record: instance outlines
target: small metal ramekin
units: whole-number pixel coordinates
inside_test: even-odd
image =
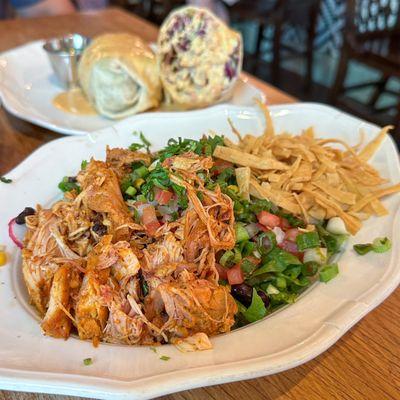
[[[47,53],[55,74],[62,85],[67,89],[79,86],[78,85],[78,80],[77,67],[81,54],[90,42],[89,38],[76,33],[71,34],[59,38],[51,39],[45,42],[43,48]]]

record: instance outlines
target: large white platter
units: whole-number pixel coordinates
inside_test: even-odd
[[[44,41],[35,41],[0,54],[0,99],[8,111],[19,118],[62,134],[75,135],[81,135],[114,125],[116,122],[98,115],[76,115],[64,112],[56,108],[52,103],[55,96],[64,91],[57,80],[47,56],[42,47]],[[232,98],[227,103],[240,106],[251,106],[255,97],[263,99],[264,95],[261,91],[249,83],[245,77],[241,77],[236,83]]]
[[[168,138],[181,136],[195,138],[211,130],[231,137],[227,117],[231,118],[241,132],[262,132],[259,112],[255,109],[221,105],[212,109],[172,115],[160,114],[143,114],[124,121],[112,128],[85,136],[63,138],[44,145],[8,174],[14,183],[0,185],[0,243],[6,244],[11,257],[10,264],[0,269],[0,388],[18,390],[66,394],[109,399],[145,399],[190,388],[252,378],[287,370],[314,358],[333,344],[361,318],[385,299],[398,286],[400,279],[399,247],[400,195],[395,195],[383,201],[391,214],[383,218],[370,218],[356,237],[350,239],[350,243],[340,259],[340,275],[327,284],[317,283],[294,304],[259,322],[228,334],[213,338],[214,350],[184,355],[170,345],[159,349],[157,354],[145,347],[129,347],[117,345],[101,345],[96,349],[89,343],[71,338],[67,341],[44,337],[40,331],[37,317],[29,305],[21,279],[19,253],[7,236],[7,222],[25,207],[39,203],[47,205],[59,196],[57,184],[63,176],[76,173],[82,159],[93,157],[104,158],[106,144],[113,146],[128,146],[134,139],[132,130],[141,130],[156,147],[162,146]],[[315,104],[297,104],[270,107],[277,130],[297,133],[312,124],[320,137],[340,137],[352,145],[358,141],[358,131],[362,126],[368,139],[378,132],[378,128],[329,107]],[[381,174],[393,182],[400,182],[399,158],[393,141],[387,138],[372,161]],[[388,253],[357,256],[352,249],[352,243],[370,241],[377,236],[390,236],[394,248]],[[93,366],[84,366],[82,360],[87,357],[93,357]],[[169,361],[159,360],[160,355],[171,356]]]

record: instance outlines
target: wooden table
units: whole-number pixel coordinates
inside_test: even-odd
[[[277,375],[246,381],[192,390],[166,396],[163,400],[228,399],[289,399],[325,400],[336,399],[346,399],[379,400],[400,399],[400,290],[397,290],[380,306],[368,315],[330,349],[314,360],[304,365]],[[91,36],[108,31],[130,31],[138,34],[148,41],[154,41],[157,34],[156,27],[134,16],[116,9],[110,9],[106,11],[86,14],[74,14],[62,17],[0,22],[0,52],[33,40],[55,36],[73,31],[77,31],[86,35]],[[36,148],[46,142],[59,137],[59,135],[17,119],[0,108],[0,175],[5,173],[20,162]],[[264,91],[270,103],[284,103],[296,101],[292,97],[250,76],[250,80]],[[58,400],[71,398],[67,396],[56,396],[0,391],[0,400]]]

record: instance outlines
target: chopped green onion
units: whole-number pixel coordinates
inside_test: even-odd
[[[137,191],[133,186],[129,186],[125,191],[126,194],[132,197],[137,193]]]
[[[389,239],[386,237],[382,238],[378,238],[374,239],[373,244],[372,242],[373,251],[377,253],[383,253],[391,249],[392,245],[390,239]]]
[[[253,242],[247,241],[249,242],[244,242],[244,246],[242,250],[242,255],[245,257],[250,255],[253,254],[254,251],[256,247],[255,243]]]
[[[373,251],[377,253],[383,253],[389,250],[390,250],[392,245],[390,240],[386,237],[380,237],[382,238],[377,237],[372,243],[362,244],[357,244],[353,246],[354,249],[358,254],[363,255],[367,254],[368,252]]]
[[[0,176],[0,181],[4,183],[8,184],[12,182],[12,179],[7,178],[3,176]]]
[[[158,359],[165,361],[171,360],[170,359],[171,357],[163,355]]]
[[[246,241],[250,239],[250,237],[247,231],[244,226],[240,223],[236,223],[235,226],[236,239],[236,243],[243,242],[241,241]]]
[[[82,160],[81,165],[81,169],[84,170],[85,170],[88,164],[88,161],[86,160]]]
[[[325,266],[321,269],[319,274],[319,278],[321,282],[329,282],[329,281],[337,276],[339,272],[338,266],[337,262],[333,264],[329,264]]]
[[[318,233],[316,232],[305,232],[307,233],[299,234],[296,238],[296,243],[299,251],[303,251],[307,249],[312,248],[319,247],[320,243],[320,239]]]
[[[149,173],[149,171],[147,167],[143,165],[136,169],[135,169],[133,173],[139,178],[143,178],[147,176]]]
[[[155,353],[157,353],[157,349],[153,346],[149,347],[149,349]]]
[[[233,251],[229,250],[227,251],[225,251],[225,252],[221,257],[219,261],[219,265],[220,264],[225,267],[227,267],[230,260],[233,259],[234,255]]]
[[[364,255],[372,251],[372,244],[370,243],[366,243],[368,244],[357,244],[353,246],[353,249],[360,255]]]
[[[233,250],[234,254],[233,260],[232,260],[234,264],[236,264],[240,262],[242,258],[242,255],[239,249],[235,247]]]
[[[86,366],[90,366],[89,365],[93,364],[93,362],[92,358],[86,358],[83,360],[83,364]]]

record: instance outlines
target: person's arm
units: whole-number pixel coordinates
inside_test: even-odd
[[[19,17],[34,17],[67,14],[75,11],[75,7],[70,0],[11,0],[11,3]]]

